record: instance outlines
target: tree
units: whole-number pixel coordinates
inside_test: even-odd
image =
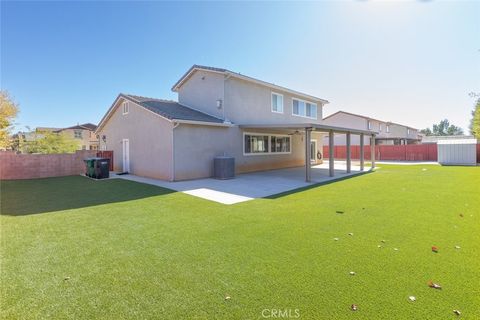
[[[452,124],[446,119],[444,119],[437,124],[433,124],[433,130],[430,130],[430,128],[427,128],[420,131],[420,132],[426,134],[428,137],[429,135],[436,136],[457,135],[463,135],[463,129]]]
[[[78,147],[78,142],[74,139],[63,133],[57,133],[49,131],[42,131],[34,133],[36,136],[30,141],[24,142],[24,151],[31,153],[53,154],[54,153],[72,153],[76,151]]]
[[[12,99],[7,91],[0,90],[0,149],[5,149],[9,148],[11,143],[10,138],[10,132],[12,125],[13,120],[17,115],[19,111],[18,105]]]
[[[420,129],[420,133],[425,134],[427,136],[431,136],[432,134],[432,132],[430,128],[426,128],[421,130]]]
[[[470,124],[470,131],[473,136],[478,139],[480,139],[480,98],[478,98],[474,109],[471,113],[472,114],[472,118]]]

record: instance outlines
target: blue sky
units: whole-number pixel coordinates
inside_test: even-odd
[[[9,91],[20,105],[21,112],[17,120],[18,128],[42,126],[62,127],[85,122],[97,123],[120,92],[162,98],[177,99],[170,88],[193,63],[225,68],[326,99],[332,102],[324,108],[325,115],[342,110],[423,128],[444,118],[466,129],[474,100],[467,94],[472,91],[480,92],[480,2],[438,1],[402,2],[355,1],[304,3],[270,2],[256,3],[208,2],[201,3],[125,2],[1,2],[1,87]]]

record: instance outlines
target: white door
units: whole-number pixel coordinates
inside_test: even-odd
[[[310,147],[310,157],[311,163],[316,163],[317,145],[317,141],[315,140],[311,140]]]
[[[123,172],[129,172],[130,170],[129,151],[129,140],[127,139],[123,139],[122,143],[123,151]]]

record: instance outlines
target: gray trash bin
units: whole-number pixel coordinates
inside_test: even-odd
[[[232,157],[224,156],[214,157],[214,178],[219,179],[231,179],[235,177],[235,159]]]

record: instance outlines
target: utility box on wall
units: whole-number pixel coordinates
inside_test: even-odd
[[[477,154],[476,150],[477,146],[477,139],[454,139],[452,140],[440,140],[437,142],[438,162],[443,165],[476,165],[477,161]]]

